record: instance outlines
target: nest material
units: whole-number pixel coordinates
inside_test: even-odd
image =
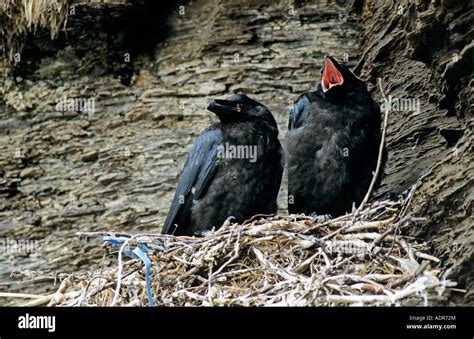
[[[9,62],[13,61],[15,53],[21,53],[24,43],[24,39],[28,33],[35,32],[39,28],[45,28],[49,30],[52,39],[56,38],[60,31],[65,29],[67,20],[68,10],[68,1],[62,0],[5,0],[0,3],[0,44],[1,52],[8,57]]]
[[[144,266],[139,259],[127,260],[121,251],[126,247],[133,248],[136,243],[146,244],[153,251],[148,256],[152,262],[151,285],[154,303],[161,306],[222,305],[263,306],[289,305],[293,306],[374,305],[427,305],[432,298],[439,298],[456,283],[442,278],[440,270],[430,269],[430,264],[440,261],[427,253],[427,244],[399,234],[402,228],[412,226],[420,220],[405,214],[404,202],[382,201],[360,211],[330,220],[322,220],[301,215],[266,217],[259,216],[240,225],[227,222],[220,229],[201,238],[146,234],[131,236],[119,252],[119,265],[79,276],[71,275],[64,279],[57,293],[32,300],[28,305],[45,304],[67,306],[108,306],[113,305],[148,306]],[[105,232],[79,234],[88,237],[117,234]]]

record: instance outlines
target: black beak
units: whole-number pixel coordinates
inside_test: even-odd
[[[215,99],[217,100],[211,100],[208,102],[207,109],[212,112],[218,115],[219,116],[224,116],[229,115],[236,112],[239,112],[240,110],[237,103],[225,100],[223,100]]]

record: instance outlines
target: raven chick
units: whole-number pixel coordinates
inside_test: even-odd
[[[364,83],[353,74],[346,66],[338,64],[333,58],[326,56],[324,62],[321,80],[313,90],[300,96],[291,109],[289,119],[289,131],[287,136],[288,180],[288,204],[290,213],[329,214],[334,217],[351,211],[353,203],[360,204],[369,186],[376,166],[380,141],[381,116],[379,107],[372,99]]]
[[[220,122],[205,129],[197,139],[186,160],[162,233],[178,235],[199,235],[208,230],[220,227],[228,217],[233,216],[237,222],[241,222],[257,214],[270,214],[276,211],[276,200],[281,181],[283,169],[283,153],[278,137],[278,127],[272,114],[265,106],[243,95],[233,95],[225,100],[211,100],[206,108],[218,116]]]

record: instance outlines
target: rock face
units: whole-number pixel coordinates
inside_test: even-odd
[[[0,291],[42,293],[56,289],[51,282],[57,272],[75,272],[108,264],[98,243],[80,241],[74,234],[78,231],[113,230],[127,232],[158,232],[166,215],[187,151],[200,131],[215,120],[205,109],[205,99],[241,91],[267,105],[277,119],[283,139],[286,132],[287,116],[291,103],[318,80],[323,55],[330,54],[356,68],[376,98],[382,98],[375,79],[382,77],[386,94],[392,98],[387,139],[388,160],[382,183],[375,196],[398,195],[419,181],[412,200],[412,213],[428,220],[415,228],[403,231],[426,240],[443,261],[443,265],[470,293],[452,297],[454,303],[470,303],[473,297],[472,263],[473,259],[472,182],[474,175],[472,156],[472,3],[468,1],[427,0],[411,1],[297,1],[293,2],[201,0],[180,5],[162,6],[159,1],[139,2],[132,6],[130,1],[74,1],[74,14],[69,14],[65,31],[52,41],[48,31],[40,28],[26,38],[20,61],[14,61],[0,81],[0,239],[36,240],[34,254],[0,252]],[[286,184],[284,180],[279,203],[282,213],[286,208]],[[19,276],[10,276],[12,270],[24,272]],[[44,272],[28,277],[28,270]]]
[[[203,128],[214,122],[213,114],[205,110],[207,98],[223,97],[235,92],[242,92],[267,105],[278,121],[281,139],[285,136],[289,109],[293,101],[303,92],[311,88],[319,77],[323,56],[328,53],[353,65],[358,61],[355,14],[349,14],[349,7],[333,3],[298,2],[294,3],[267,1],[203,1],[165,8],[149,3],[132,7],[127,1],[106,1],[105,3],[85,2],[75,4],[74,15],[69,15],[65,32],[52,41],[48,31],[39,29],[35,35],[28,35],[19,63],[14,63],[9,76],[2,78],[0,111],[0,237],[38,241],[36,254],[30,256],[0,253],[0,281],[6,282],[0,290],[41,292],[54,289],[49,273],[78,271],[97,267],[102,261],[103,251],[98,243],[80,241],[74,234],[78,231],[112,230],[126,232],[159,232],[166,216],[187,151]],[[9,277],[12,270],[31,270],[45,272],[34,283]],[[282,214],[286,209],[286,182],[283,182],[279,202]],[[168,20],[160,23],[150,12]],[[167,32],[157,37],[153,32]]]
[[[467,289],[467,294],[452,296],[456,303],[474,304],[474,258],[473,183],[474,177],[472,100],[473,90],[472,23],[474,16],[471,1],[411,1],[382,2],[369,0],[360,5],[360,39],[363,56],[360,66],[362,78],[370,80],[372,90],[377,91],[376,78],[382,76],[387,96],[392,96],[393,102],[389,117],[388,140],[388,159],[379,196],[399,193],[418,182],[412,201],[412,213],[428,219],[415,228],[404,230],[408,234],[419,237],[431,244],[435,255],[439,256],[448,274],[457,278],[463,288]],[[401,109],[395,105],[404,100],[408,103],[414,103],[415,109]]]

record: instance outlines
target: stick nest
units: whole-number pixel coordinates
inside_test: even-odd
[[[363,210],[330,220],[323,220],[302,215],[280,216],[258,216],[240,225],[228,221],[219,229],[202,238],[147,234],[132,235],[119,252],[114,250],[111,254],[119,257],[119,265],[77,276],[71,275],[63,280],[58,291],[48,297],[49,305],[76,306],[108,306],[113,305],[148,306],[144,264],[138,259],[129,259],[121,252],[125,246],[132,248],[139,242],[153,251],[148,256],[152,263],[150,284],[154,303],[161,306],[220,305],[263,306],[289,305],[293,306],[376,305],[428,305],[430,300],[441,297],[445,291],[456,284],[440,276],[441,272],[429,266],[439,262],[438,258],[426,253],[428,249],[426,244],[400,234],[403,228],[413,226],[421,220],[405,214],[404,201],[385,201],[375,203]],[[118,234],[106,232],[79,233],[79,235],[89,237]]]

